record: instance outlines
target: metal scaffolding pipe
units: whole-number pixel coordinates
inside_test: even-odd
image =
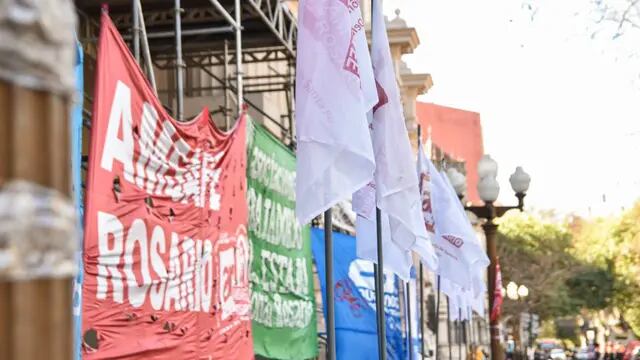
[[[132,33],[133,41],[132,39],[133,47],[133,54],[136,60],[136,62],[140,63],[140,20],[139,16],[140,10],[137,0],[132,0]]]
[[[140,29],[142,34],[142,40],[143,56],[144,56],[150,82],[154,92],[157,97],[157,88],[154,71],[153,65],[150,52],[147,34],[140,0],[134,0],[137,5]]]
[[[182,31],[182,36],[205,35],[211,34],[230,33],[235,29],[231,26],[225,26],[223,27],[204,28],[194,29],[188,29]],[[175,31],[163,31],[161,32],[148,33],[148,39],[170,38],[175,36]],[[128,36],[124,36],[123,39],[128,39]]]
[[[240,0],[235,0],[235,29],[236,63],[236,76],[237,98],[238,100],[237,105],[238,117],[241,113],[244,105],[243,102],[243,82],[242,75],[243,77],[242,62],[242,45],[241,22],[241,7]],[[213,3],[218,2],[215,0],[211,0]]]
[[[228,78],[229,80],[228,71],[228,40],[225,39],[224,44],[224,70],[223,68],[224,76],[224,109],[225,109],[224,113],[226,130],[230,129],[229,105],[228,86]]]
[[[182,55],[182,47],[181,16],[181,11],[180,0],[175,0],[174,4],[175,18],[175,30],[176,38],[175,36],[176,54],[176,107],[174,115],[178,121],[183,120],[183,69],[184,65]]]
[[[264,13],[260,7],[259,3],[254,0],[246,0],[246,2],[252,6],[255,12],[269,28],[273,34],[280,40],[286,49],[293,57],[294,55],[294,51],[283,37],[279,30],[273,24],[272,20]]]
[[[288,123],[290,140],[291,140],[290,146],[294,146],[295,140],[294,135],[294,126],[293,119],[295,111],[295,62],[290,60],[288,63],[288,74],[290,83],[287,95],[288,111]]]
[[[236,13],[235,19],[231,16],[225,8],[220,4],[218,0],[209,0],[212,4],[220,13],[230,25],[234,27],[236,30],[240,29],[240,24],[239,17]],[[236,1],[236,9],[238,9],[239,1]]]

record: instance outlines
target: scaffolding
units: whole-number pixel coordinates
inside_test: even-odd
[[[199,99],[206,102],[219,127],[229,129],[238,113],[246,106],[251,116],[261,123],[286,145],[295,149],[294,118],[295,47],[297,32],[296,19],[286,2],[279,0],[147,0],[106,0],[109,15],[142,67],[164,106],[180,121],[194,114],[184,104],[189,101],[195,102]],[[80,21],[78,35],[85,52],[85,107],[86,125],[90,126],[90,110],[92,105],[93,77],[102,4],[93,0],[76,0],[75,4]],[[267,96],[282,105],[278,110],[268,111],[263,100]]]

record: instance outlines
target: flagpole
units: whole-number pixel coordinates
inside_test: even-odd
[[[147,35],[145,22],[142,13],[141,0],[135,0],[138,13],[140,34],[142,35],[142,39],[141,46],[142,44],[143,55],[148,73],[149,80],[153,89],[155,95],[157,96],[157,87],[151,57],[149,48],[149,44]]]
[[[439,344],[439,336],[440,330],[439,332],[440,314],[440,296],[441,278],[439,274],[437,277],[437,281],[436,304],[436,335],[435,333],[436,339],[435,350],[436,356],[436,360],[442,360],[440,359]]]
[[[405,299],[407,299],[406,304],[407,302],[407,310],[408,318],[407,322],[408,326],[408,332],[409,356],[409,360],[413,360],[413,356],[412,329],[412,322],[411,305],[410,286],[410,282],[409,280],[406,284],[406,294]]]
[[[327,345],[326,356],[327,360],[336,360],[335,337],[334,289],[333,270],[333,253],[332,230],[332,210],[329,209],[324,212],[325,261],[326,305],[327,312],[326,319]]]
[[[471,308],[468,308],[469,315],[468,316],[469,318],[467,322],[468,330],[468,340],[469,344],[467,345],[471,347],[471,352],[473,355],[475,350],[474,343],[475,343],[473,335],[473,312]]]
[[[423,272],[423,266],[421,261],[419,267],[419,275],[420,291],[419,295],[420,299],[419,319],[420,323],[419,332],[421,348],[420,352],[423,358],[425,354],[424,351],[424,323],[425,325],[424,316],[424,295]]]
[[[469,334],[471,342],[472,347],[474,347],[475,342],[474,331],[473,312],[474,311],[470,310],[469,329]]]
[[[463,336],[465,348],[465,352],[468,352],[469,350],[469,337],[470,335],[467,328],[469,323],[469,319],[467,317],[463,322]],[[468,317],[468,313],[467,316]]]
[[[459,333],[463,338],[464,340],[464,327],[462,317],[462,310],[459,306],[458,311],[458,323]],[[462,341],[458,341],[459,355],[459,359],[462,360]]]
[[[451,321],[450,307],[449,304],[450,298],[451,297],[447,296],[447,330],[448,344],[449,360],[452,360],[452,348],[451,329],[450,330]]]
[[[384,307],[384,269],[382,239],[381,213],[380,209],[376,206],[376,226],[377,248],[377,263],[374,267],[376,304],[376,308],[378,335],[378,340],[379,360],[386,360],[386,327]],[[371,29],[371,47],[373,47],[373,30],[373,18],[376,8],[376,0],[371,0],[371,19],[370,23]]]
[[[377,260],[377,264],[374,264],[375,290],[376,302],[377,329],[378,331],[378,342],[379,360],[386,360],[386,333],[384,305],[384,270],[382,248],[381,212],[379,208],[376,209]]]

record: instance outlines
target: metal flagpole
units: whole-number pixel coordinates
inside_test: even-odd
[[[378,341],[379,359],[386,360],[386,327],[384,307],[384,272],[382,248],[381,212],[379,208],[376,208],[376,223],[377,245],[377,264],[374,264],[375,287],[376,303],[377,326],[378,332]]]
[[[377,324],[378,334],[378,340],[379,360],[386,360],[386,333],[384,305],[384,269],[382,239],[381,213],[380,209],[376,206],[376,220],[377,254],[377,262],[374,266],[376,305]],[[371,18],[372,20],[376,9],[376,0],[371,0]],[[373,21],[371,21],[371,41],[373,41],[373,31],[375,30],[373,27]],[[373,42],[370,46],[373,47]]]
[[[332,210],[328,209],[324,213],[325,260],[326,300],[327,317],[326,319],[327,341],[327,349],[326,354],[328,360],[336,360],[335,337],[334,291],[333,268],[333,254],[332,231]]]
[[[463,323],[463,333],[464,337],[465,351],[469,352],[469,346],[470,340],[469,342],[470,333],[468,329],[468,325],[470,321],[469,319],[465,319]]]
[[[407,299],[406,304],[407,314],[408,336],[409,360],[413,360],[413,345],[412,322],[411,305],[410,286],[410,279],[406,284],[406,294],[405,298]]]
[[[459,330],[458,333],[460,336],[464,338],[464,325],[462,319],[462,311],[460,307],[458,310],[458,318],[457,325]],[[459,357],[460,360],[462,360],[462,343],[461,339],[458,339]]]
[[[157,89],[155,77],[150,52],[147,34],[140,0],[135,0],[137,5],[139,22],[140,30],[142,36],[142,40],[143,55],[147,69],[150,82],[154,92],[157,96]]]
[[[474,343],[473,330],[473,312],[470,307],[468,310],[469,312],[469,318],[467,322],[468,328],[469,341],[472,347]]]
[[[423,271],[423,266],[421,261],[419,267],[419,280],[420,288],[419,297],[420,301],[419,302],[420,306],[419,313],[419,335],[421,347],[420,352],[423,358],[425,354],[424,349],[425,345],[424,344],[424,328],[425,324],[424,313],[424,294]]]
[[[419,273],[418,277],[419,289],[419,302],[420,306],[419,311],[419,325],[420,325],[418,329],[419,333],[420,347],[420,353],[423,357],[425,356],[424,331],[425,322],[424,315],[424,294],[423,271],[423,265],[421,261],[419,264]],[[421,140],[421,126],[419,123],[417,126],[417,135],[418,151],[423,151]]]
[[[450,308],[449,304],[450,298],[451,297],[447,296],[447,330],[448,344],[449,360],[452,360],[452,346],[451,331]]]
[[[184,65],[182,56],[181,23],[181,11],[180,0],[175,0],[174,6],[175,16],[175,30],[176,38],[175,42],[176,46],[176,96],[176,108],[174,112],[174,115],[179,122],[183,119],[183,69]]]
[[[436,311],[435,309],[436,317],[436,325],[435,323],[436,332],[435,337],[436,335],[436,342],[435,346],[436,360],[442,360],[440,359],[439,344],[439,336],[440,330],[439,332],[440,314],[440,294],[441,278],[439,274],[437,277],[437,282],[436,305]]]

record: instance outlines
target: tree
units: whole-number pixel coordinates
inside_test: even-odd
[[[622,311],[623,317],[635,333],[640,333],[640,299],[637,295],[640,291],[640,201],[630,210],[618,218],[602,218],[589,221],[577,219],[570,224],[574,238],[572,253],[576,258],[592,266],[596,270],[577,278],[583,283],[573,283],[572,291],[577,293],[583,292],[592,298],[585,300],[582,307],[593,310],[606,306],[611,309],[616,308]],[[602,298],[596,300],[597,295]]]
[[[534,215],[520,214],[508,214],[501,220],[498,236],[498,251],[505,284],[512,280],[519,284],[525,284],[530,290],[525,303],[505,301],[505,312],[515,314],[529,309],[538,314],[544,319],[549,319],[560,316],[577,313],[579,306],[572,298],[566,283],[570,279],[575,275],[580,272],[581,268],[569,251],[572,245],[572,239],[571,234],[566,227],[548,221],[544,221]]]
[[[616,281],[614,285],[616,289],[616,294],[614,302],[623,312],[623,316],[636,334],[640,334],[640,297],[637,295],[640,294],[640,201],[634,207],[623,215],[620,220],[613,229],[612,238],[616,249],[611,259],[616,277]]]
[[[640,0],[626,0],[622,1],[602,0],[594,0],[594,3],[598,16],[596,23],[601,24],[608,22],[615,24],[616,28],[613,38],[616,38],[624,34],[624,32],[631,28],[640,29]]]

